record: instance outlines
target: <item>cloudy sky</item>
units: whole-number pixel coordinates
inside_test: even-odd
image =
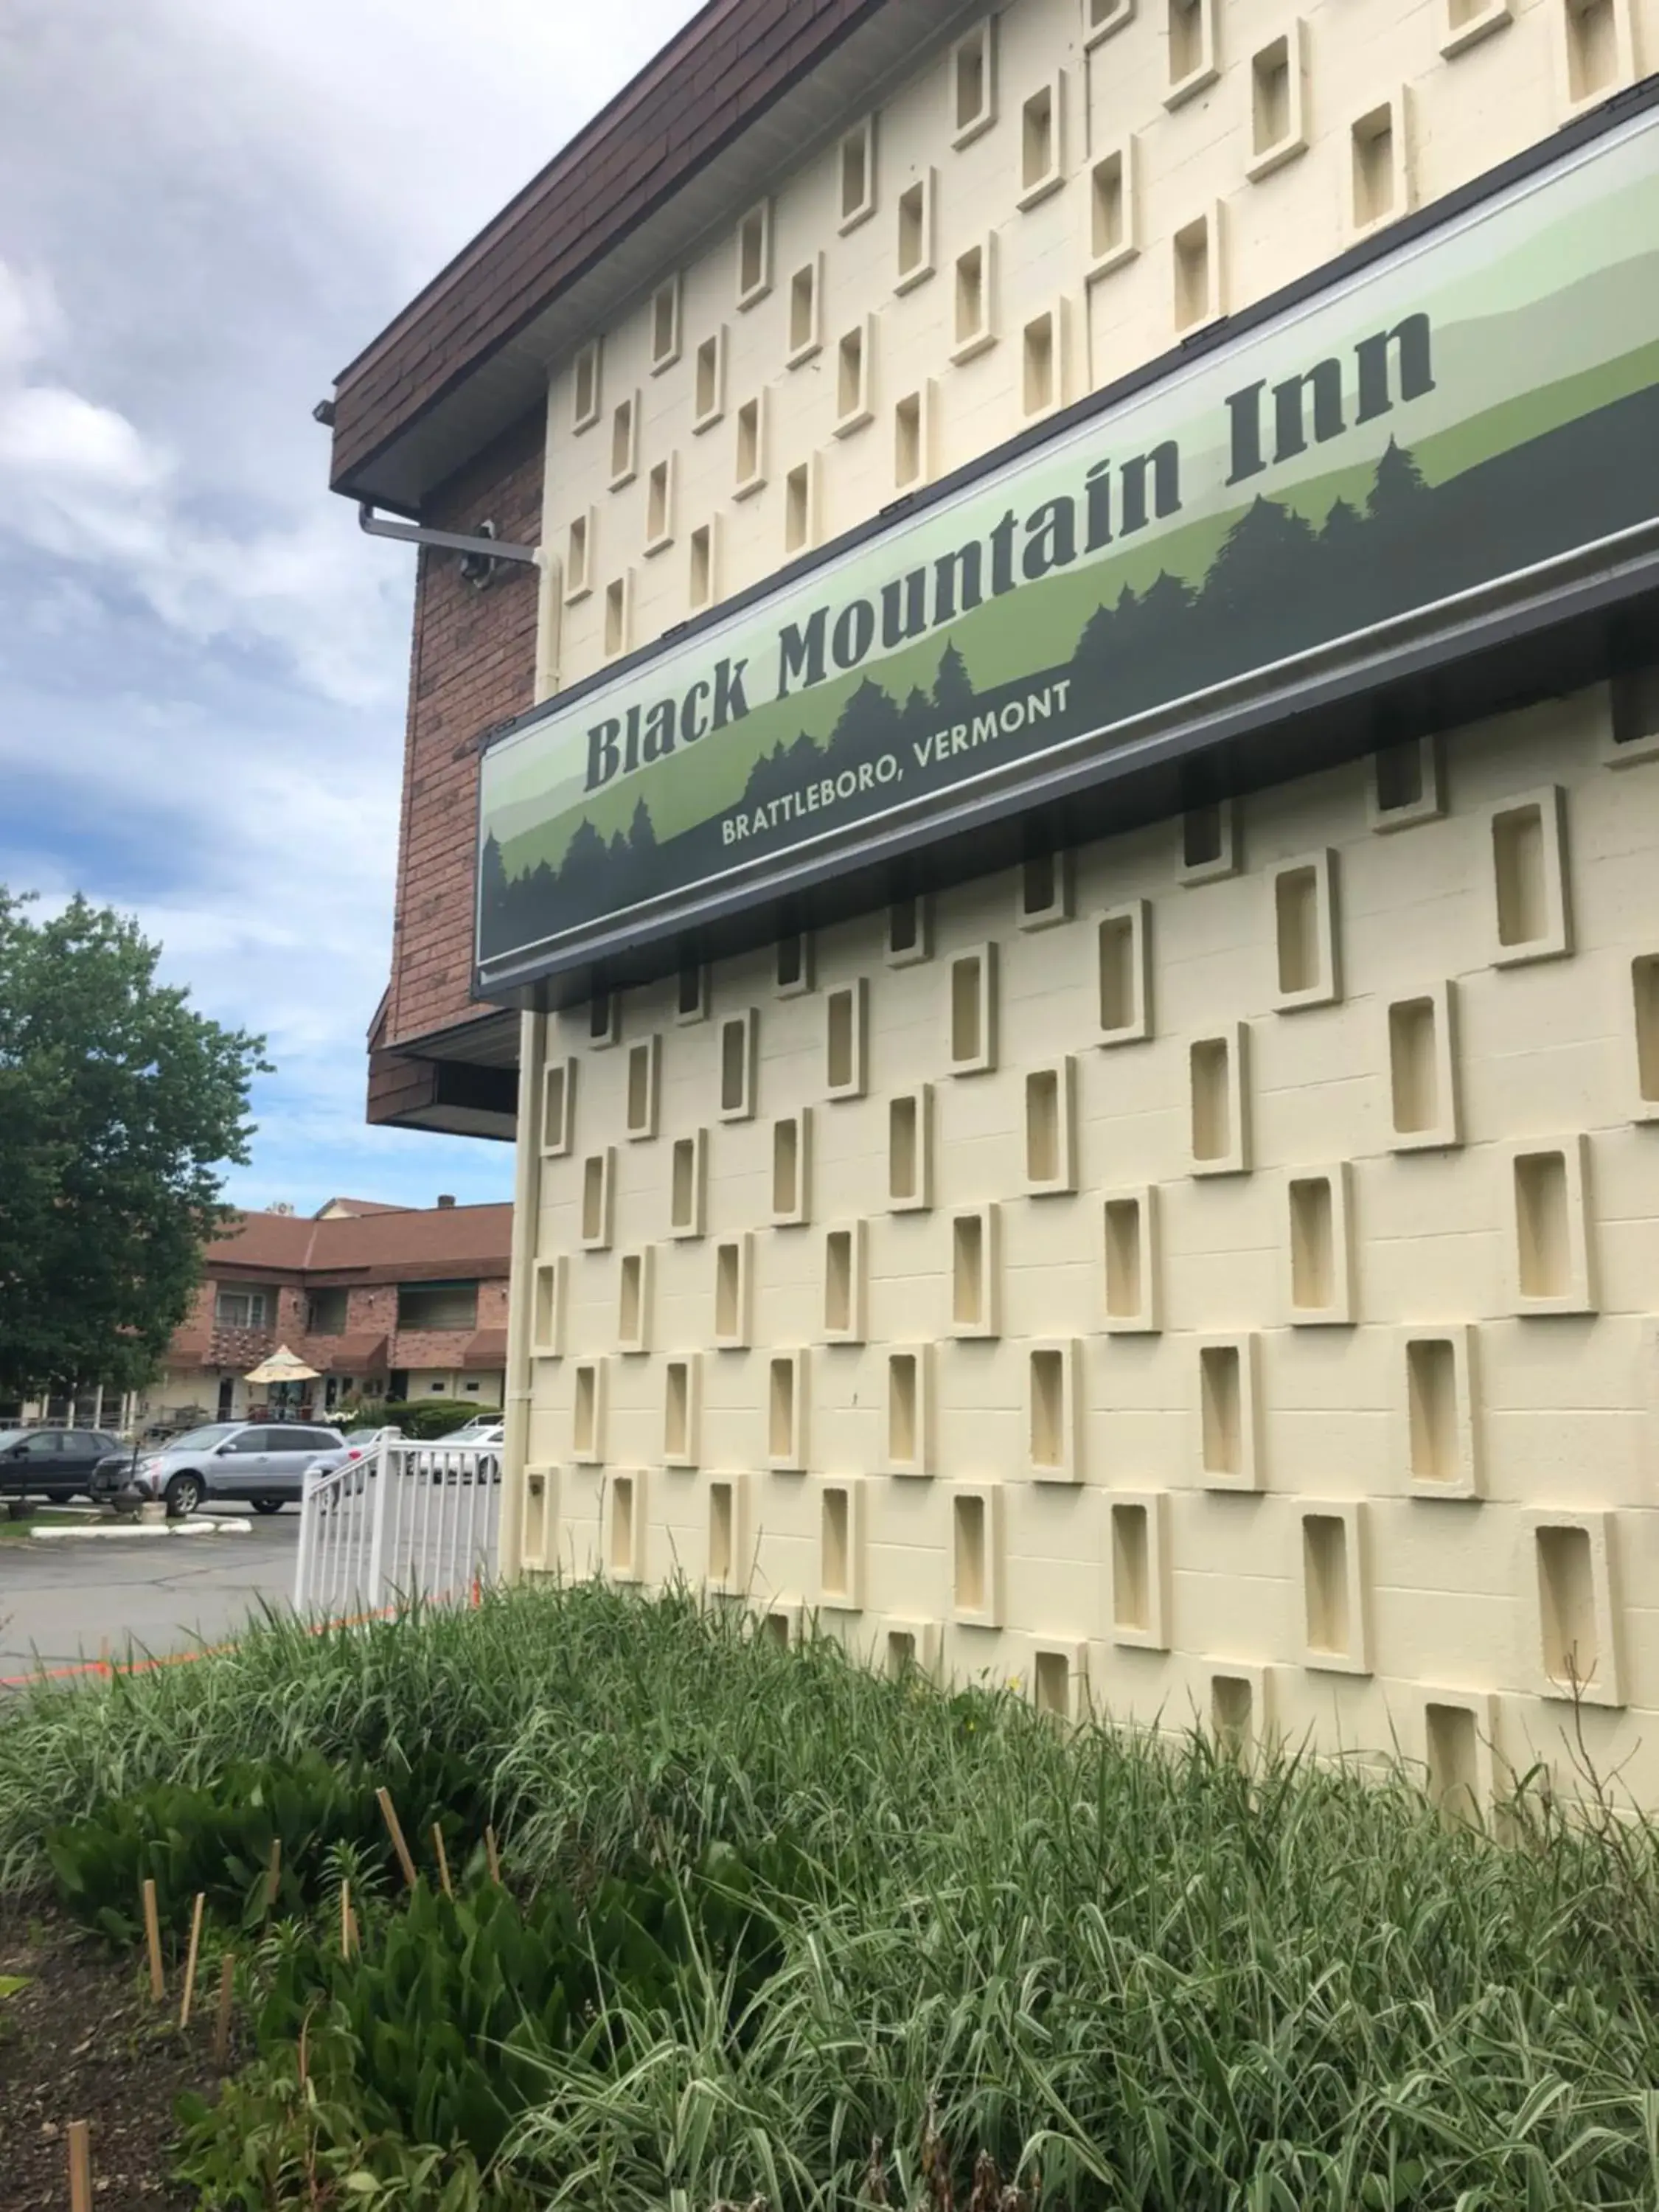
[[[688,0],[640,0],[604,9],[556,0],[0,0],[0,884],[58,901],[75,890],[135,913],[204,1011],[266,1034],[278,1073],[258,1086],[254,1161],[230,1185],[239,1202],[311,1209],[335,1192],[416,1203],[509,1194],[507,1148],[363,1126],[364,1034],[386,978],[413,554],[360,535],[351,507],[326,493],[327,436],[309,417],[340,368],[693,10]]]

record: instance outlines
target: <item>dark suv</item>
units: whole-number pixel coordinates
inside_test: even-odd
[[[0,1429],[0,1498],[40,1496],[58,1500],[89,1494],[93,1471],[98,1462],[122,1449],[119,1439],[106,1432],[70,1428],[41,1427],[27,1430]]]

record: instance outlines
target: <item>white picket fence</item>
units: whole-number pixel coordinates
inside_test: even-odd
[[[295,1607],[302,1614],[339,1620],[374,1613],[418,1597],[431,1603],[467,1602],[498,1574],[501,1446],[462,1447],[410,1440],[388,1431],[374,1452],[307,1485],[302,1505],[295,1592]]]

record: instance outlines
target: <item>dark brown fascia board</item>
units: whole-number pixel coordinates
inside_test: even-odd
[[[551,311],[585,278],[594,278],[623,241],[654,219],[664,227],[663,265],[687,250],[700,230],[674,225],[675,205],[700,175],[730,167],[733,205],[744,188],[744,148],[769,142],[767,171],[780,174],[837,127],[840,118],[827,102],[779,131],[776,110],[839,50],[869,49],[863,91],[912,72],[923,52],[975,11],[973,0],[715,0],[342,373],[336,392],[331,483],[336,492],[409,513],[539,395],[548,367],[592,322],[640,288],[629,282],[602,307],[597,301],[562,333],[547,326]],[[631,165],[626,155],[629,131],[638,141]],[[890,36],[868,35],[890,23]]]

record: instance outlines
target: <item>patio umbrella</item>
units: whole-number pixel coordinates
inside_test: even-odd
[[[307,1364],[288,1347],[283,1346],[246,1376],[245,1380],[250,1383],[270,1384],[301,1382],[318,1378],[319,1371]]]

